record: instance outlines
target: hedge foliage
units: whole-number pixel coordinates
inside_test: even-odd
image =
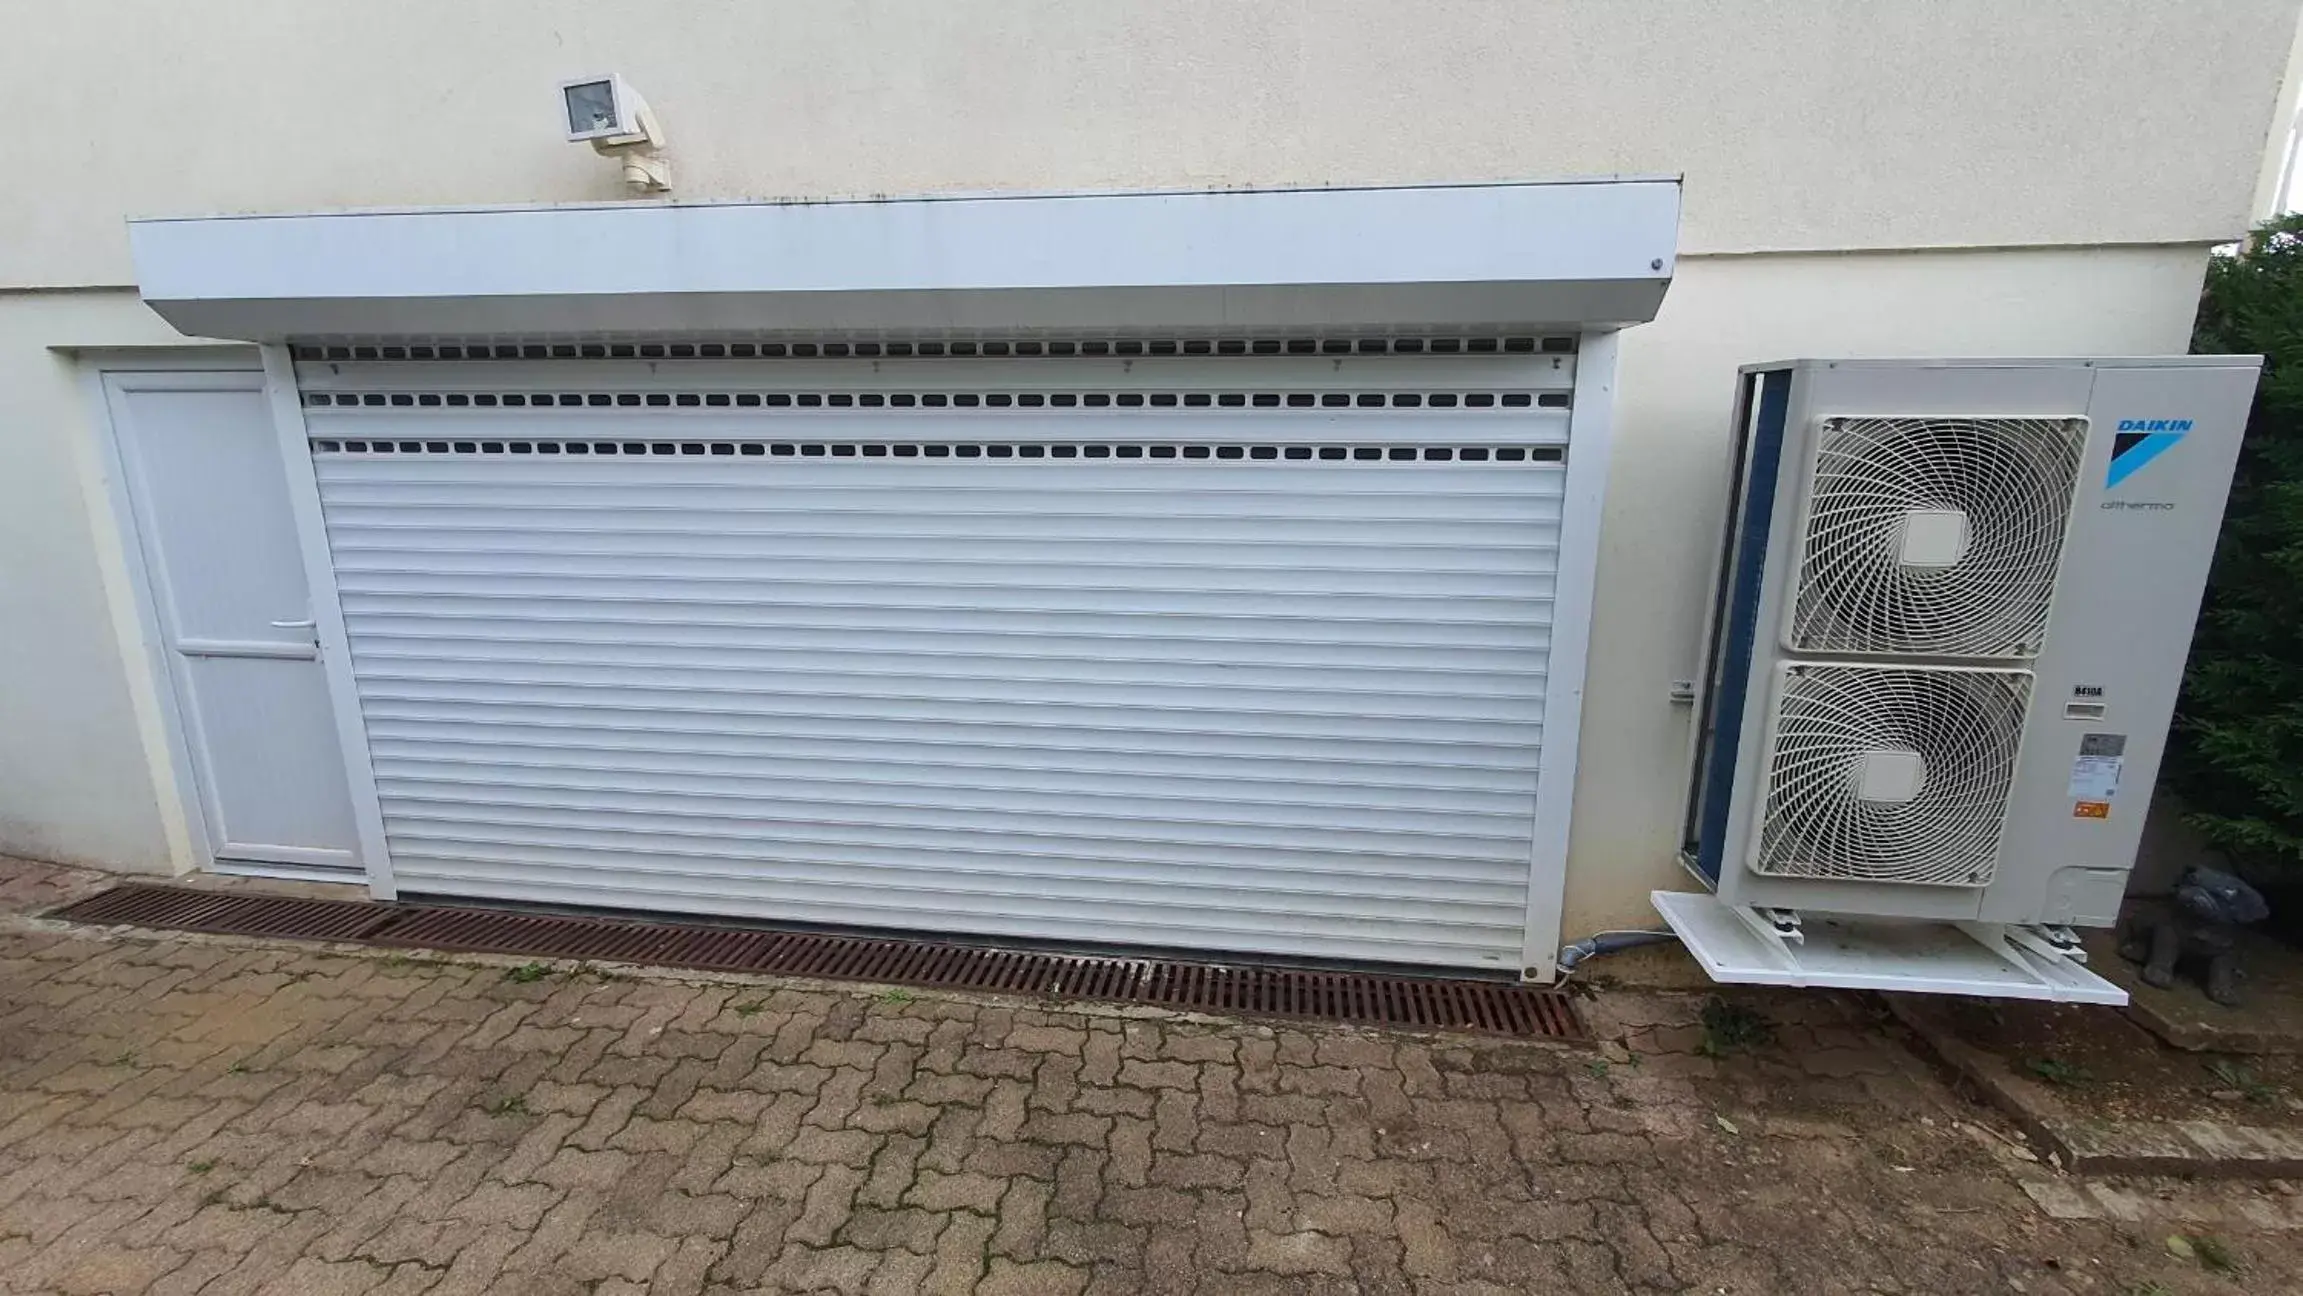
[[[2165,776],[2199,829],[2250,875],[2303,876],[2303,214],[2260,227],[2237,256],[2218,254],[2211,262],[2193,342],[2194,353],[2260,353],[2265,360],[2187,673]]]

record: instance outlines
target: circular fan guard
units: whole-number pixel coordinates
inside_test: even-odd
[[[1963,886],[1983,885],[1993,874],[2030,691],[2028,672],[1917,668],[1800,666],[1784,672],[1769,760],[1766,805],[1753,871],[1772,876]],[[1874,752],[1916,752],[1926,771],[1916,796],[1901,802],[1868,801],[1857,795],[1863,763]]]
[[[2022,658],[2035,654],[2045,626],[2084,439],[2085,420],[2031,419],[1867,418],[1827,420],[1819,440],[1789,639],[1796,650]],[[1914,514],[1950,510],[1964,514],[1967,542],[1957,561],[1938,567],[1903,562],[1903,530]]]

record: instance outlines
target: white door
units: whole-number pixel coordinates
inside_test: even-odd
[[[1533,855],[1575,356],[1523,352],[1488,356],[1122,361],[1116,359],[305,364],[299,379],[395,879],[408,892],[727,913],[818,923],[1496,969],[1520,967],[1532,871],[1561,865]]]
[[[154,372],[106,374],[106,395],[123,465],[152,618],[198,803],[207,856],[220,869],[359,881],[354,814],[313,623],[280,451],[260,372]]]

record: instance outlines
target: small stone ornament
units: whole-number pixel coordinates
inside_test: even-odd
[[[2269,907],[2262,895],[2244,880],[2226,872],[2194,866],[2186,870],[2167,909],[2130,919],[2123,929],[2119,951],[2123,958],[2142,965],[2141,978],[2153,987],[2172,987],[2180,967],[2189,964],[2202,979],[2208,997],[2220,1005],[2237,1006],[2241,1000],[2235,936],[2241,927],[2268,917]]]

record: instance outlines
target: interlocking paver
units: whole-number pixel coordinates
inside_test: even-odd
[[[1040,1250],[1045,1254],[1075,1266],[1085,1267],[1102,1262],[1132,1267],[1139,1258],[1144,1240],[1143,1229],[1108,1220],[1086,1221],[1074,1219],[1050,1220]]]
[[[985,1214],[996,1213],[999,1200],[1006,1187],[1006,1181],[977,1173],[944,1174],[933,1171],[920,1172],[906,1200],[925,1209],[938,1211],[969,1210]]]
[[[859,1206],[853,1209],[840,1232],[841,1241],[878,1252],[896,1248],[926,1254],[932,1252],[936,1240],[949,1220],[944,1213],[911,1208],[887,1209]]]
[[[562,1198],[560,1191],[550,1186],[538,1183],[510,1184],[484,1181],[448,1211],[449,1218],[504,1225],[523,1230],[535,1228],[545,1212]]]
[[[748,1160],[733,1166],[713,1184],[714,1193],[742,1199],[770,1198],[798,1202],[805,1200],[808,1191],[824,1175],[824,1167],[810,1163],[782,1160],[761,1162]]]
[[[1588,1291],[2097,1293],[2199,1286],[2158,1245],[2167,1233],[2213,1227],[2241,1249],[2251,1290],[2303,1287],[2287,1201],[2241,1185],[2176,1210],[2159,1190],[2072,1185],[2070,1199],[2120,1208],[2041,1210],[2064,1182],[1961,1128],[1986,1123],[1843,1000],[1785,997],[1779,1045],[1731,1057],[1700,1054],[1699,998],[1615,993],[1590,1003],[1607,1053],[1505,1041],[1184,1020],[791,985],[726,985],[675,976],[505,978],[503,964],[363,956],[160,935],[49,930],[0,920],[0,1290],[48,1292],[693,1293],[771,1290],[913,1293]],[[88,889],[76,874],[0,863],[0,898]]]
[[[786,1230],[788,1239],[810,1246],[827,1246],[836,1236],[851,1216],[855,1196],[863,1181],[863,1173],[849,1166],[832,1165],[823,1167],[816,1180],[807,1190],[801,1214]]]
[[[616,1150],[591,1152],[572,1148],[561,1148],[532,1173],[533,1179],[564,1189],[587,1189],[604,1192],[616,1187],[635,1163],[633,1154]]]
[[[1016,1263],[1003,1258],[994,1258],[991,1263],[989,1273],[976,1287],[977,1296],[1073,1296],[1085,1290],[1091,1273],[1085,1268],[1054,1262]]]
[[[682,1239],[674,1253],[659,1266],[649,1287],[649,1296],[692,1296],[702,1291],[712,1266],[726,1250],[726,1244],[708,1237],[689,1236]]]
[[[596,1281],[611,1277],[621,1277],[636,1283],[646,1283],[653,1277],[657,1269],[678,1250],[678,1242],[660,1235],[593,1232],[578,1241],[561,1260],[559,1269],[581,1280]]]

